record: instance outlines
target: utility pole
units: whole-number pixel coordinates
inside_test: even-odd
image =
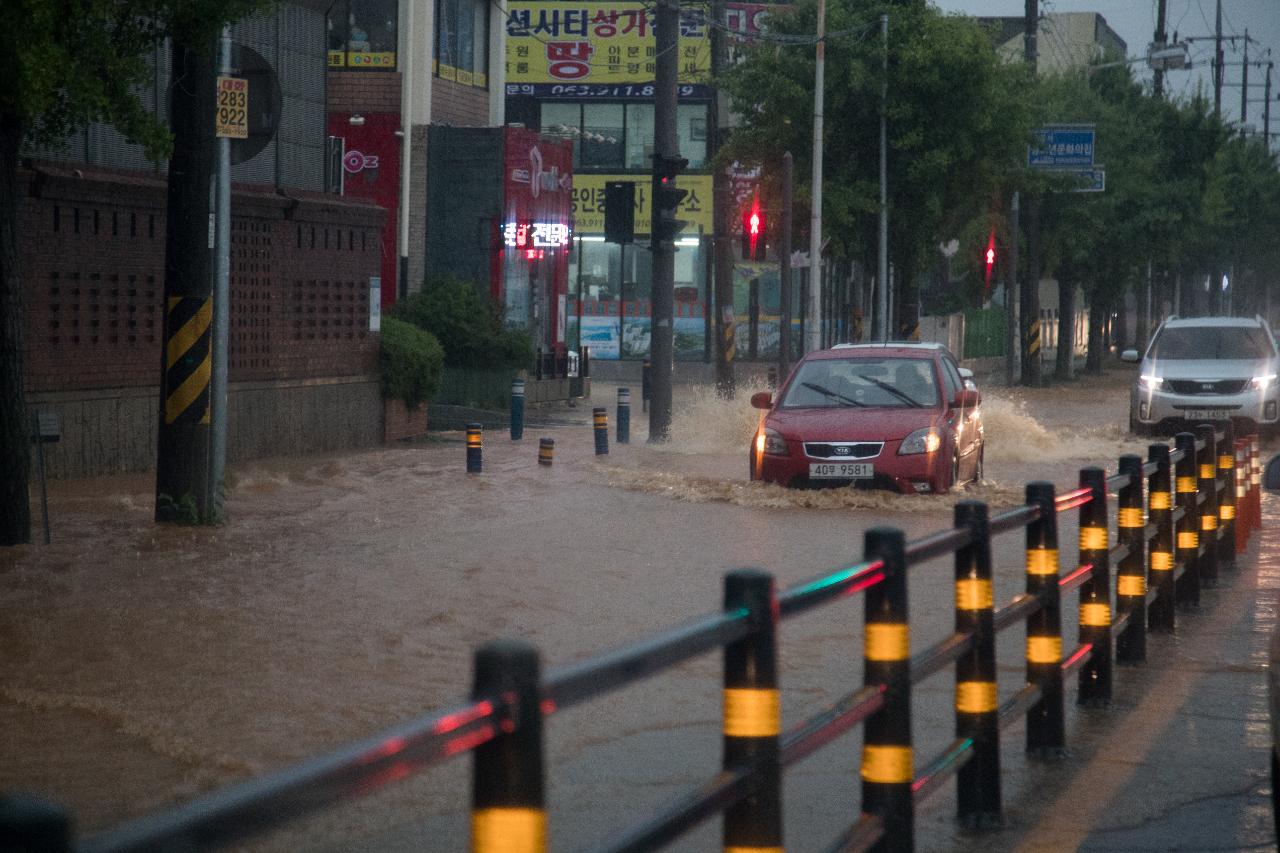
[[[1035,387],[1041,384],[1040,315],[1040,233],[1039,200],[1034,194],[1027,198],[1028,251],[1027,268],[1022,287],[1020,313],[1022,372],[1022,384]],[[1038,19],[1038,0],[1025,0],[1024,51],[1029,73],[1034,78],[1037,74],[1038,52],[1037,41]]]
[[[892,324],[889,316],[888,301],[887,190],[887,90],[888,58],[888,14],[881,14],[880,20],[883,43],[881,100],[880,110],[879,165],[880,196],[879,205],[878,277],[882,284],[880,291],[882,334],[880,340],[886,341],[890,340]]]
[[[217,139],[217,170],[216,193],[214,310],[213,322],[211,402],[211,450],[207,503],[209,520],[223,519],[227,432],[228,386],[229,310],[231,167],[230,137],[222,136]],[[224,26],[219,41],[219,73],[228,76],[233,74],[231,26]]]
[[[1167,0],[1158,0],[1156,31],[1154,35],[1154,40],[1159,50],[1167,43],[1166,20],[1166,10]],[[1158,68],[1154,71],[1153,86],[1155,96],[1158,100],[1163,97],[1164,85],[1164,68]]]
[[[1008,256],[1008,276],[1005,284],[1006,334],[1006,385],[1012,387],[1015,381],[1015,372],[1019,349],[1019,332],[1016,296],[1020,293],[1019,281],[1020,195],[1016,190],[1012,195],[1011,210],[1011,232]]]
[[[733,209],[729,176],[725,168],[717,168],[713,176],[713,191],[714,303],[715,307],[714,328],[716,339],[716,386],[719,397],[732,400],[736,392],[733,361],[735,353],[731,231],[729,218]],[[711,29],[713,79],[717,79],[725,67],[726,51],[724,0],[712,0],[713,25]],[[711,127],[711,136],[716,152],[722,143],[720,124],[722,105],[721,89],[718,85],[714,90]]]
[[[805,308],[807,320],[805,326],[805,353],[820,349],[819,291],[821,280],[823,150],[823,121],[825,65],[825,0],[817,0],[817,23],[815,53],[815,80],[813,134],[811,231],[810,235],[808,299]]]
[[[1223,83],[1223,66],[1222,33],[1222,7],[1221,0],[1217,0],[1216,9],[1215,37],[1214,82],[1214,114],[1216,119],[1221,119],[1221,95]]]
[[[1249,73],[1248,48],[1249,39],[1246,27],[1244,38],[1243,72],[1241,88],[1241,104],[1240,133],[1241,139],[1245,138],[1246,131],[1245,128],[1247,116],[1248,96],[1248,77]]]
[[[170,116],[173,143],[168,172],[163,331],[157,453],[155,521],[159,522],[202,522],[208,519],[210,432],[210,402],[213,259],[212,197],[216,96],[215,55],[212,44],[197,45],[180,36],[172,39],[172,66],[175,83],[170,92]]]
[[[789,363],[791,355],[792,283],[791,255],[792,251],[792,219],[794,170],[792,153],[788,150],[782,157],[780,236],[778,243],[780,259],[780,299],[778,377],[779,384],[785,380],[789,372]]]
[[[1266,76],[1264,93],[1263,138],[1265,150],[1269,153],[1271,149],[1270,115],[1271,103],[1271,80],[1274,63],[1268,62],[1266,68]]]
[[[679,157],[676,127],[679,17],[679,0],[657,0],[655,24],[655,96],[654,119],[655,165],[652,189],[652,289],[652,325],[650,338],[651,392],[649,442],[664,442],[668,439],[671,419],[673,351],[674,275],[674,235],[660,234],[659,207],[664,172],[656,164],[666,164]]]

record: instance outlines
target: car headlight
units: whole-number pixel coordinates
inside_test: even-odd
[[[1269,387],[1276,383],[1277,379],[1277,373],[1256,376],[1251,379],[1251,388],[1265,393]]]
[[[1142,389],[1148,391],[1162,390],[1164,386],[1164,381],[1162,377],[1145,374],[1139,376],[1139,382]]]
[[[766,428],[757,435],[757,451],[771,455],[788,455],[789,451],[786,440],[775,430]]]
[[[898,455],[906,455],[935,452],[941,447],[942,439],[940,432],[936,428],[926,427],[915,431],[904,439],[898,451]]]

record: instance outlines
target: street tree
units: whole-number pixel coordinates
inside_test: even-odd
[[[29,464],[29,425],[26,418],[23,367],[23,285],[19,267],[20,211],[19,161],[24,143],[58,140],[93,121],[110,122],[131,140],[143,144],[151,156],[163,157],[169,149],[169,136],[163,121],[148,111],[138,97],[151,73],[145,57],[155,44],[169,37],[213,52],[220,27],[248,14],[264,0],[156,0],[142,5],[112,0],[7,0],[0,8],[0,120],[0,546],[26,543],[30,537]]]

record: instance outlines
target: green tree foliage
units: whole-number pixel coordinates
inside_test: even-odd
[[[451,367],[483,369],[496,368],[525,368],[531,365],[534,357],[532,341],[527,331],[505,327],[499,308],[481,294],[476,285],[452,276],[444,276],[427,280],[422,291],[407,298],[396,307],[395,316],[431,333],[438,339],[444,351],[444,365]]]
[[[392,317],[386,317],[381,321],[380,340],[380,363],[382,396],[387,399],[400,399],[410,411],[432,398],[439,386],[443,357],[443,351],[435,336],[408,322]]]
[[[136,97],[150,73],[144,57],[159,40],[172,36],[190,44],[214,49],[214,37],[222,26],[265,4],[263,0],[156,0],[143,4],[103,0],[7,0],[0,5],[0,188],[0,546],[27,542],[30,535],[28,429],[25,411],[22,362],[24,313],[18,257],[19,225],[18,163],[22,144],[28,139],[56,140],[92,121],[109,121],[132,140],[144,144],[151,156],[162,156],[170,145],[166,129]]]

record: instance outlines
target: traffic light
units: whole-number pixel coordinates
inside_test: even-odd
[[[761,261],[766,259],[767,239],[767,232],[765,214],[759,207],[758,197],[753,200],[751,205],[744,213],[742,223],[742,259]]]
[[[688,166],[688,159],[679,157],[663,157],[655,155],[654,160],[653,189],[654,201],[651,228],[651,237],[654,244],[674,241],[688,222],[677,219],[678,207],[689,191],[676,188],[676,177]]]
[[[994,232],[991,232],[984,257],[984,278],[985,284],[989,287],[992,277],[996,259],[995,236]]]

